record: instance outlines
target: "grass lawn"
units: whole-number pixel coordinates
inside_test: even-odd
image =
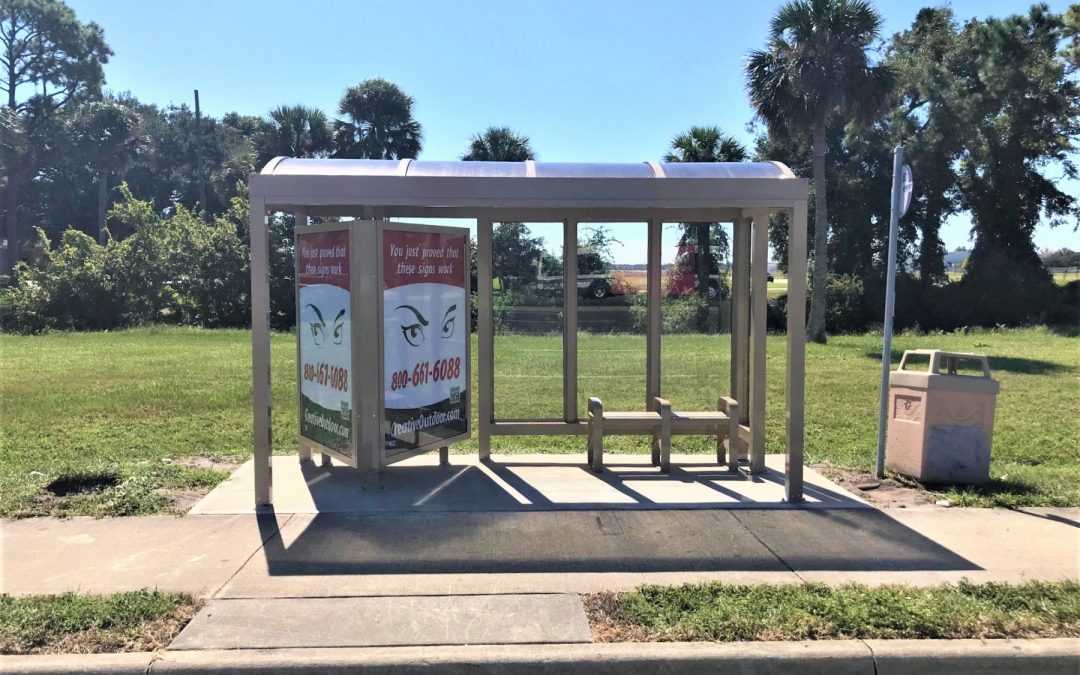
[[[963,639],[1080,637],[1080,583],[1068,582],[1029,582],[1021,585],[965,583],[928,587],[847,585],[833,588],[822,584],[737,586],[718,583],[677,586],[646,586],[625,594],[603,593],[584,597],[595,641],[726,641],[844,639]]]
[[[96,653],[103,652],[150,651],[166,647],[198,610],[200,602],[188,594],[144,590],[110,595],[86,595],[73,593],[14,597],[6,594],[0,595],[0,654]]]
[[[0,335],[0,516],[63,514],[126,515],[168,510],[174,491],[205,489],[226,477],[222,470],[184,460],[191,457],[244,459],[250,452],[250,339],[247,331],[152,328],[108,333],[59,333],[32,337]],[[992,483],[980,489],[947,492],[955,504],[1080,505],[1080,338],[1062,336],[1042,328],[925,336],[901,335],[894,338],[895,361],[903,349],[926,347],[987,353],[1001,386],[993,450]],[[841,467],[868,468],[873,464],[876,433],[880,338],[872,336],[835,336],[828,345],[807,345],[807,462],[827,461]],[[532,416],[561,417],[561,344],[558,337],[499,335],[496,339],[496,415],[501,418]],[[644,336],[582,334],[579,338],[579,408],[583,416],[587,396],[600,396],[610,409],[641,409],[644,405]],[[674,335],[663,338],[663,390],[678,410],[711,409],[728,388],[728,336]],[[276,333],[272,339],[274,451],[295,452],[296,425],[294,336]],[[768,337],[768,452],[783,452],[784,337]],[[493,446],[500,452],[584,452],[584,437],[495,437]],[[615,452],[648,452],[646,439],[613,436],[608,447]],[[674,440],[675,452],[712,452],[708,438],[680,437]],[[474,442],[457,446],[462,452],[476,449]]]

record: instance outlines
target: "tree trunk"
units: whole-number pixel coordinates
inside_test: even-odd
[[[108,174],[106,171],[98,171],[98,198],[97,221],[97,238],[99,243],[105,245],[106,219],[106,210],[108,194],[108,184],[107,186]]]
[[[19,179],[18,159],[12,161],[13,165],[8,177],[8,183],[5,193],[5,207],[6,211],[5,224],[5,235],[7,239],[7,249],[4,261],[4,274],[10,274],[19,257],[19,248],[17,234],[18,177]]]
[[[710,279],[710,223],[699,223],[695,225],[696,235],[695,259],[696,267],[696,288],[698,296],[705,300],[705,307],[698,317],[698,328],[703,332],[709,332],[709,308],[711,304],[708,300],[708,295]]]
[[[707,298],[708,294],[710,270],[709,260],[710,254],[709,229],[709,224],[705,223],[700,223],[695,226],[696,232],[696,250],[695,254],[697,285],[697,292],[700,297]]]
[[[17,230],[18,181],[20,177],[20,156],[13,150],[7,180],[7,187],[5,191],[5,236],[7,240],[7,248],[2,270],[4,274],[11,274],[19,254]],[[10,48],[5,55],[8,63],[8,107],[12,112],[16,111],[16,87],[15,58]]]
[[[819,343],[826,343],[825,325],[827,296],[828,246],[827,192],[825,172],[826,162],[826,135],[824,118],[820,118],[813,124],[813,181],[815,193],[815,225],[811,304],[807,332],[807,340]]]

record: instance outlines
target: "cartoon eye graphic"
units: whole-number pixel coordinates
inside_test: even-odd
[[[326,326],[325,321],[319,308],[309,302],[306,306],[311,308],[317,316],[318,321],[312,321],[309,325],[312,334],[312,338],[316,345],[320,345],[324,342],[326,335]]]
[[[453,335],[455,328],[455,317],[454,313],[457,308],[456,304],[449,307],[444,316],[442,330],[442,335],[443,339],[448,339]]]
[[[342,320],[345,313],[345,309],[341,309],[335,317],[334,322],[333,339],[335,344],[341,344],[343,335],[343,329],[344,325]]]
[[[405,340],[412,346],[416,347],[425,340],[425,334],[423,328],[428,326],[429,322],[416,308],[409,305],[400,305],[394,310],[406,309],[413,313],[416,322],[409,324],[406,319],[402,321],[401,329]]]

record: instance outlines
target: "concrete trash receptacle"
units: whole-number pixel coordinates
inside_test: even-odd
[[[986,356],[966,353],[955,353],[936,350],[910,350],[905,352],[897,370],[890,372],[886,460],[886,468],[926,483],[952,483],[977,484],[988,481],[993,427],[999,382],[991,378]],[[905,370],[910,363],[924,357],[930,357],[925,370]],[[958,367],[962,364],[981,366],[981,374],[959,374]]]

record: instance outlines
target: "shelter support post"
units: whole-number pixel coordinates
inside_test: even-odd
[[[660,371],[661,343],[661,261],[663,220],[651,217],[648,221],[647,248],[647,318],[646,393],[645,410],[656,410],[655,400],[661,396],[661,375]]]
[[[477,277],[478,333],[477,365],[478,375],[478,443],[480,460],[490,459],[491,449],[491,430],[494,417],[494,373],[493,280],[492,244],[493,226],[490,216],[477,217]]]
[[[312,460],[312,446],[301,437],[299,445],[299,460],[302,462],[308,462]],[[293,212],[295,227],[306,227],[309,223],[308,217],[304,211],[298,209]],[[300,340],[296,340],[296,382],[302,382],[302,365],[300,355]],[[295,316],[300,317],[299,292],[296,296]],[[298,396],[298,410],[297,419],[302,419],[302,405]],[[324,460],[329,460],[328,456],[319,453]]]
[[[785,495],[788,502],[803,502],[805,371],[805,334],[807,242],[807,202],[799,201],[789,213],[787,333],[786,394],[785,408],[786,426]]]
[[[264,199],[252,195],[250,202],[250,218],[249,222],[250,246],[252,353],[252,379],[254,472],[256,507],[266,507],[272,505],[272,466],[271,407],[270,338],[269,315],[270,311],[268,225]]]
[[[740,216],[733,222],[732,271],[731,381],[730,390],[732,398],[738,402],[738,424],[749,424],[749,347],[751,220]],[[743,445],[736,436],[727,440],[728,453],[744,453]],[[740,457],[733,454],[731,461],[735,466]]]
[[[563,416],[565,422],[577,422],[579,417],[577,403],[578,392],[577,307],[578,298],[577,287],[577,255],[578,249],[577,240],[578,222],[574,219],[565,219],[564,224],[564,247],[563,289],[564,297],[563,353]]]
[[[755,475],[765,470],[766,359],[768,243],[768,214],[764,212],[753,212],[750,275],[749,400],[750,406],[749,422],[751,431],[749,472]]]

